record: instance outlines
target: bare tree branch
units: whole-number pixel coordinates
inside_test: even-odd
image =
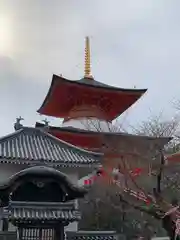
[[[107,123],[92,119],[88,119],[86,129],[98,132],[102,142],[102,150],[105,154],[105,159],[107,153],[117,156],[103,162],[105,169],[110,169],[117,168],[121,174],[124,174],[125,185],[120,187],[116,187],[116,191],[112,189],[111,195],[114,191],[118,192],[120,198],[119,201],[119,205],[115,204],[111,201],[106,199],[107,201],[111,202],[111,206],[118,210],[122,210],[121,203],[127,204],[127,205],[145,213],[159,220],[162,220],[162,215],[171,208],[172,204],[167,200],[166,201],[163,194],[166,189],[164,186],[164,170],[168,171],[168,166],[166,166],[163,151],[163,144],[161,145],[156,144],[152,145],[152,142],[148,140],[146,146],[145,142],[145,138],[134,138],[133,136],[126,134],[122,129],[123,124],[118,124],[118,122],[114,125],[108,122]],[[160,115],[150,118],[146,121],[142,122],[137,128],[132,125],[134,136],[148,136],[156,139],[160,139],[164,137],[173,137],[178,135],[179,126],[180,122],[178,117],[175,117],[169,120],[164,120],[161,113]],[[138,193],[145,193],[145,197],[150,197],[152,201],[152,208],[145,208],[141,202],[128,191],[124,191],[124,187],[132,189]],[[132,177],[131,172],[133,168],[137,168],[137,166],[143,169],[144,173],[136,177]],[[179,142],[178,136],[175,143],[173,141],[165,147],[165,151],[175,148]],[[173,224],[173,219],[166,220],[169,224]],[[118,136],[122,137],[123,141],[118,142]],[[112,173],[109,172],[110,178],[112,178]],[[166,226],[165,230],[170,231]],[[141,143],[140,139],[144,139]],[[101,196],[100,199],[103,201]],[[170,236],[171,232],[168,233]]]

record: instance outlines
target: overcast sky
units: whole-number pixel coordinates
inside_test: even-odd
[[[162,110],[168,116],[173,115],[172,102],[180,98],[180,0],[174,0],[50,0],[0,0],[0,112],[0,136],[13,131],[13,127],[16,117],[20,115],[25,118],[24,125],[32,126],[38,120],[43,120],[36,112],[42,103],[50,85],[53,73],[62,75],[74,81],[83,77],[84,55],[84,39],[86,35],[90,35],[92,54],[92,73],[96,80],[119,87],[130,88],[148,88],[148,93],[123,115],[124,121],[138,122],[147,118],[151,113],[155,114]],[[56,125],[61,121],[56,120]]]

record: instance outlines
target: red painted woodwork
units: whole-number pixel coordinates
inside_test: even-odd
[[[105,117],[102,119],[111,121],[117,117],[122,113],[140,98],[147,90],[127,89],[122,89],[104,85],[98,86],[91,84],[87,84],[81,83],[77,81],[71,81],[63,78],[59,76],[53,75],[53,79],[48,93],[42,105],[38,111],[41,114],[62,118],[68,118],[71,110],[76,107],[84,105],[89,106],[89,110],[91,113],[91,106],[97,106],[100,112]]]
[[[169,162],[180,162],[180,152],[174,154],[167,156],[168,163]]]
[[[97,133],[97,135],[89,134],[84,134],[72,132],[62,132],[54,130],[50,130],[50,133],[61,140],[62,140],[76,146],[88,149],[100,149],[102,144],[101,140],[100,139],[100,135],[99,138]]]

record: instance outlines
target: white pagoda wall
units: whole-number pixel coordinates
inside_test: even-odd
[[[28,165],[12,164],[1,164],[0,162],[0,184],[2,184],[10,177],[20,171],[28,167]],[[78,172],[76,171],[79,168],[62,168],[58,170],[68,175],[70,179],[71,179],[73,183],[77,183],[78,179]],[[68,231],[77,231],[78,227],[78,222],[74,222],[70,224],[66,227],[67,232]],[[15,231],[15,227],[11,224],[9,224],[9,231]],[[0,220],[0,231],[2,228],[2,220]],[[78,201],[76,199],[76,201],[78,205]]]
[[[118,130],[117,126],[116,126],[109,122],[102,120],[101,120],[94,118],[80,118],[76,119],[71,119],[62,123],[61,127],[71,127],[79,129],[91,131],[104,132],[117,132]]]

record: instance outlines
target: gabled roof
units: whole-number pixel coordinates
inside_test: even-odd
[[[46,132],[45,130],[36,128],[23,127],[23,128],[11,134],[4,137],[0,138],[0,162],[6,162],[22,164],[50,163],[59,166],[79,166],[84,165],[89,166],[92,164],[99,164],[102,156],[102,154],[97,153],[84,150],[80,148],[76,147],[57,138]]]

